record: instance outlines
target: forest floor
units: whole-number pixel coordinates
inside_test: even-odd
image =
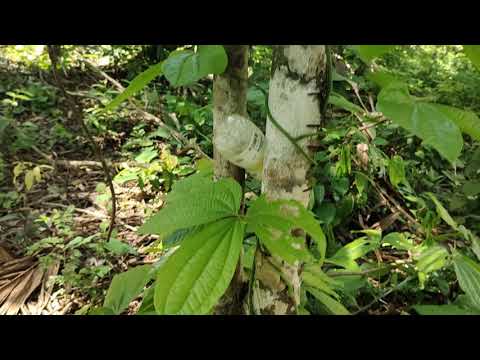
[[[161,207],[162,202],[158,201],[153,205],[149,203],[148,187],[141,190],[136,181],[113,182],[116,199],[115,229],[110,253],[98,248],[78,248],[84,253],[79,256],[74,273],[83,275],[74,277],[54,286],[46,281],[47,277],[58,275],[73,261],[69,257],[71,248],[67,248],[67,241],[76,238],[85,245],[89,238],[106,233],[111,216],[111,196],[106,185],[105,174],[97,155],[92,149],[80,126],[71,117],[71,109],[60,103],[64,114],[63,125],[72,134],[81,134],[72,141],[65,141],[52,147],[47,136],[39,138],[37,142],[28,149],[23,149],[10,156],[6,155],[3,160],[11,171],[20,163],[26,167],[41,166],[41,178],[28,192],[20,181],[10,181],[10,186],[1,187],[1,193],[12,194],[16,197],[10,206],[0,210],[0,305],[0,314],[71,314],[89,303],[92,299],[89,295],[99,295],[108,287],[111,276],[106,275],[125,271],[130,266],[154,262],[159,255],[147,251],[156,237],[137,233],[138,227],[144,222],[146,211],[154,211]],[[133,164],[132,153],[122,154],[121,147],[129,138],[131,129],[140,119],[132,113],[124,131],[95,136],[95,141],[103,150],[113,176],[118,173],[118,169]],[[52,129],[58,119],[26,110],[16,120],[16,126],[34,122],[41,130]],[[91,78],[77,78],[69,84],[71,92],[83,93],[93,84]],[[44,255],[53,253],[57,256],[47,259],[52,264],[41,264],[40,253]],[[44,243],[40,249],[32,249],[30,254],[24,250],[40,241]],[[95,269],[97,273],[80,272],[82,267]],[[161,148],[165,145],[159,140],[154,146]],[[50,86],[51,80],[45,80],[45,86]],[[92,292],[85,292],[85,288],[91,288]],[[28,176],[20,172],[18,177]],[[56,241],[58,236],[64,241]]]

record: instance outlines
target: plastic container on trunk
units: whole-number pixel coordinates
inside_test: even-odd
[[[222,123],[217,126],[215,141],[215,145],[220,154],[227,160],[236,165],[243,168],[259,180],[262,178],[263,164],[265,148],[265,137],[261,130],[256,127],[254,123],[248,119],[238,114],[234,114],[227,117]]]

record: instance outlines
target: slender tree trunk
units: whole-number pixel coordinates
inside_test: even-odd
[[[321,45],[300,46],[296,45],[275,46],[273,53],[272,71],[269,94],[269,107],[274,118],[293,138],[314,132],[314,128],[306,125],[319,125],[321,121],[321,98],[319,94],[325,89],[326,59],[325,46]],[[266,129],[266,151],[263,176],[262,191],[270,199],[291,199],[296,200],[307,206],[309,199],[307,176],[311,164],[269,120]],[[300,264],[292,266],[275,257],[263,252],[264,250],[259,248],[256,255],[255,270],[255,278],[252,295],[253,307],[256,314],[295,314],[300,301],[300,287],[301,283],[299,271]],[[308,146],[312,140],[305,138],[298,143],[309,154]]]
[[[216,130],[219,124],[225,120],[227,116],[235,113],[246,116],[247,114],[247,99],[248,55],[248,45],[230,45],[225,47],[228,57],[228,66],[224,74],[218,76],[214,79],[213,90],[213,100],[214,144],[215,142]],[[242,304],[247,288],[247,283],[242,264],[242,257],[241,255],[234,278],[229,288],[217,306],[214,312],[217,314],[237,314],[242,312]],[[214,168],[215,178],[228,177],[232,177],[244,187],[245,171],[224,159],[214,147]]]

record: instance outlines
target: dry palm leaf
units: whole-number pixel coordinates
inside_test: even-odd
[[[0,246],[0,265],[5,262],[12,260],[13,258],[4,248]]]
[[[28,298],[37,288],[40,285],[45,272],[46,271],[37,265],[32,267],[26,271],[15,280],[13,288],[7,285],[10,291],[11,290],[0,309],[0,315],[16,315],[22,306]]]
[[[20,311],[24,314],[40,314],[48,302],[53,286],[48,281],[50,277],[57,274],[59,269],[59,262],[55,263],[47,269],[42,267],[31,257],[26,257],[14,260],[10,254],[0,247],[0,315],[12,315],[16,314]],[[41,287],[39,296],[36,302],[26,303],[27,301],[39,286]]]

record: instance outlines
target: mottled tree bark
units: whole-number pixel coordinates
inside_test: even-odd
[[[225,72],[221,75],[215,77],[213,87],[213,112],[214,144],[215,140],[217,126],[230,115],[235,113],[246,116],[247,114],[247,96],[248,85],[247,81],[248,75],[248,45],[229,45],[225,47],[228,57],[228,66]],[[247,290],[247,283],[242,264],[242,256],[241,256],[232,282],[226,293],[222,298],[214,311],[215,314],[240,314],[242,311],[242,302]],[[245,171],[224,159],[214,147],[214,170],[215,178],[232,177],[243,186],[245,179]]]
[[[321,125],[321,93],[325,89],[326,61],[325,45],[299,46],[295,44],[274,47],[269,96],[269,106],[272,114],[277,121],[293,138],[313,132],[307,125]],[[269,120],[266,129],[266,151],[263,176],[262,191],[270,199],[291,199],[296,200],[307,206],[309,199],[307,173],[311,164]],[[258,248],[255,263],[256,270],[252,296],[254,312],[258,314],[295,314],[300,301],[300,277],[299,270],[300,264],[290,265]],[[309,154],[308,146],[312,140],[307,137],[298,143]]]

